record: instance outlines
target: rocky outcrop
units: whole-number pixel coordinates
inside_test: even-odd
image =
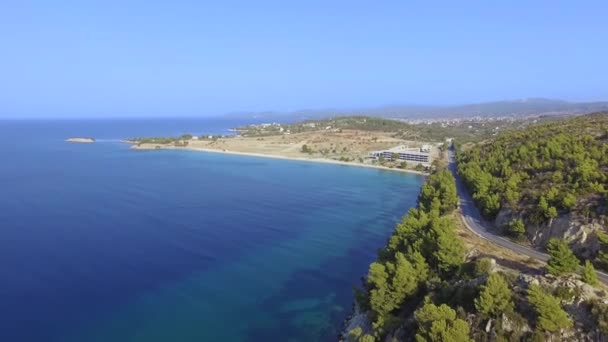
[[[515,290],[521,292],[526,290],[533,284],[546,288],[554,290],[560,288],[575,290],[571,300],[566,302],[574,303],[576,301],[581,301],[598,300],[608,303],[608,299],[604,290],[601,290],[583,282],[575,275],[555,277],[549,274],[541,276],[542,275],[531,275],[520,273],[515,283]]]
[[[594,258],[598,253],[600,246],[596,232],[607,230],[605,218],[601,217],[597,219],[584,219],[570,213],[553,218],[550,222],[543,224],[537,225],[526,222],[526,234],[529,241],[535,246],[545,246],[551,238],[557,238],[567,240],[572,250],[579,256],[585,258]],[[522,217],[508,209],[502,209],[498,214],[495,220],[496,227],[502,227],[511,220]]]
[[[596,301],[607,303],[608,301],[605,291],[593,287],[583,282],[575,276],[555,277],[550,275],[540,276],[532,276],[524,274],[520,274],[513,289],[515,293],[524,296],[527,288],[533,284],[539,285],[544,288],[556,291],[559,289],[572,293],[572,297],[562,299],[562,306],[571,318],[574,323],[574,328],[562,331],[561,338],[564,341],[606,341],[606,337],[602,335],[597,328],[597,322],[591,313],[591,302]]]
[[[350,331],[358,327],[362,329],[362,335],[367,334],[373,334],[373,330],[370,322],[367,315],[367,312],[361,312],[356,302],[354,305],[353,312],[351,316],[345,320],[340,338],[340,341],[348,341],[348,338]]]

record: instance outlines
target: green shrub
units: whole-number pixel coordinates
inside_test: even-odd
[[[473,341],[469,337],[469,329],[468,324],[464,320],[456,318],[456,312],[451,308],[444,304],[437,306],[431,303],[427,303],[421,308],[416,311],[414,315],[416,322],[418,325],[418,330],[415,337],[417,342],[430,341],[439,341],[466,342]]]
[[[579,296],[580,296],[581,292],[579,288],[572,288],[563,286],[559,286],[554,289],[554,295],[558,298],[562,300],[569,301]]]
[[[536,328],[545,331],[553,333],[565,328],[571,328],[573,323],[566,313],[562,308],[558,299],[548,293],[537,285],[532,284],[527,292],[529,303],[534,307],[537,316],[536,323]]]
[[[583,281],[589,284],[590,285],[594,286],[598,285],[599,281],[598,282],[597,274],[593,265],[588,259],[587,261],[586,259],[584,268],[582,274]]]
[[[605,334],[608,334],[608,305],[597,301],[592,302],[592,307],[591,312],[597,323],[598,328]]]
[[[521,238],[526,232],[526,228],[524,223],[522,219],[513,219],[507,224],[507,228],[509,235],[510,235],[517,238]]]
[[[489,316],[496,317],[505,312],[509,312],[513,310],[512,294],[507,282],[499,273],[491,273],[489,276],[485,284],[481,286],[481,290],[478,298],[474,301],[477,311]]]
[[[489,258],[484,258],[486,257],[478,259],[475,261],[475,275],[477,276],[481,276],[485,274],[488,274],[492,267],[492,260]]]

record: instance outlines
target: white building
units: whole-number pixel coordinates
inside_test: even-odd
[[[420,148],[409,148],[404,145],[400,145],[387,150],[373,151],[369,153],[369,157],[376,159],[382,157],[386,160],[392,160],[394,155],[398,156],[398,159],[408,162],[412,162],[424,164],[430,164],[431,160],[430,155],[431,149],[431,145],[424,145]]]

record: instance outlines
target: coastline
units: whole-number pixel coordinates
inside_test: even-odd
[[[131,148],[135,150],[156,150],[160,149],[167,150],[183,150],[203,152],[227,154],[236,155],[256,157],[277,159],[309,162],[331,164],[348,166],[370,168],[382,170],[406,173],[415,174],[423,176],[428,176],[428,173],[414,170],[394,168],[378,165],[372,165],[353,162],[348,162],[336,160],[320,158],[315,158],[293,157],[270,154],[266,154],[250,152],[244,152],[225,150],[213,149],[198,147],[167,146],[152,144],[143,147],[135,145],[133,142],[127,141],[123,141],[126,143],[132,144]]]
[[[225,154],[234,155],[287,160],[330,164],[348,166],[369,168],[388,171],[415,174],[426,177],[430,174],[429,173],[414,170],[393,168],[379,165],[373,165],[354,162],[348,162],[336,160],[320,158],[309,158],[288,156],[250,152],[233,151],[225,149],[213,149],[201,147],[177,146],[158,144],[145,144],[139,145],[135,142],[126,140],[121,141],[131,145],[131,149],[142,151],[169,150],[178,150],[200,152]],[[349,340],[349,333],[353,328],[361,327],[366,335],[373,332],[372,325],[367,316],[367,312],[362,312],[357,304],[355,299],[353,298],[352,306],[350,312],[343,320],[338,333],[336,337],[339,342],[344,342]]]

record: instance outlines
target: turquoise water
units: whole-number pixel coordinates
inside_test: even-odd
[[[235,123],[224,121],[169,122],[157,121],[1,122],[0,181],[2,192],[0,199],[0,259],[3,263],[0,286],[0,340],[37,341],[334,341],[342,322],[351,309],[352,291],[401,216],[413,205],[423,178],[419,176],[371,169],[187,151],[134,151],[115,140],[129,136],[176,134],[193,131],[193,126],[206,133],[220,133]],[[74,135],[93,135],[102,141],[92,145],[67,144],[61,140]],[[6,145],[20,136],[38,137],[19,145]]]

